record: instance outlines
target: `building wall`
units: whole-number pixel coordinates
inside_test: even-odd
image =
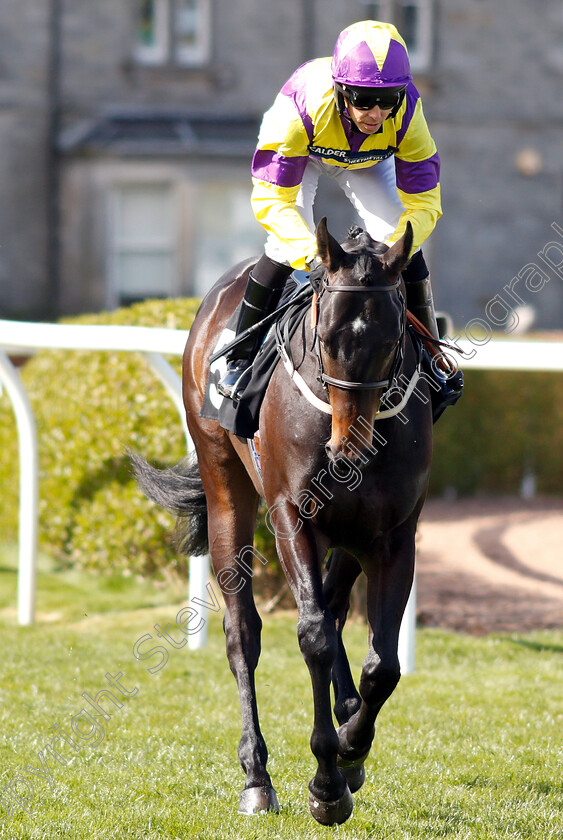
[[[441,155],[444,214],[425,249],[431,265],[438,307],[452,311],[457,326],[481,314],[490,298],[530,262],[552,236],[551,222],[563,218],[563,8],[559,0],[499,0],[495,4],[476,0],[438,0],[434,5],[434,56],[429,71],[414,78],[423,95],[425,111]],[[112,109],[185,110],[217,116],[218,130],[227,132],[230,114],[261,115],[294,68],[309,56],[330,54],[338,32],[354,20],[369,16],[377,5],[353,0],[237,0],[213,0],[212,62],[202,69],[140,66],[133,58],[134,0],[64,0],[61,48],[61,126],[67,131]],[[52,281],[48,269],[47,211],[49,195],[48,148],[49,103],[46,79],[49,52],[48,5],[31,0],[4,0],[0,20],[0,175],[4,211],[0,216],[0,315],[11,317],[51,317]],[[196,172],[206,172],[204,159],[130,161],[107,154],[94,159],[76,154],[63,159],[61,249],[62,283],[58,311],[78,311],[107,305],[107,193],[109,181],[166,168],[185,193]],[[538,327],[559,327],[563,316],[562,282],[552,271],[550,283],[529,301],[535,308]],[[330,184],[319,192],[319,215],[328,214],[330,227],[342,237],[353,215]],[[182,288],[193,288],[193,234],[184,226]],[[228,163],[235,185],[248,174],[249,160]]]
[[[537,252],[554,237],[551,223],[562,219],[563,206],[563,4],[546,0],[534,0],[528,3],[500,0],[496,3],[484,3],[479,0],[448,0],[440,5],[437,21],[437,53],[426,110],[442,159],[442,186],[444,213],[433,236],[432,258],[437,302],[454,313],[460,329],[469,319],[482,316],[487,303],[528,264],[537,262]],[[563,283],[551,272],[552,279],[540,292],[522,296],[536,311],[536,327],[560,328],[563,321]]]
[[[0,313],[16,317],[41,312],[47,305],[46,267],[47,263],[46,226],[47,211],[46,146],[48,107],[45,77],[47,58],[46,16],[45,5],[31,0],[3,0],[0,16],[0,189],[1,193],[0,232]]]
[[[80,115],[90,115],[94,108],[147,106],[187,108],[204,113],[238,112],[255,114],[269,105],[272,96],[291,70],[304,60],[300,34],[302,0],[286,0],[282,3],[260,2],[256,0],[240,0],[236,3],[219,0],[212,1],[213,32],[210,64],[202,69],[173,66],[143,66],[133,58],[135,24],[133,0],[98,0],[93,4],[87,0],[72,0],[65,11],[63,32],[65,116],[68,123]]]
[[[61,269],[63,310],[68,313],[116,308],[120,303],[116,263],[119,259],[119,200],[124,191],[140,189],[145,192],[153,187],[164,190],[169,194],[172,210],[170,221],[164,227],[169,240],[173,265],[170,292],[172,296],[203,295],[227,268],[262,251],[263,231],[254,221],[248,199],[248,171],[245,162],[211,162],[197,159],[182,160],[137,159],[133,160],[76,158],[67,164],[62,195],[63,232]],[[131,242],[134,249],[139,244],[150,254],[148,230],[146,242]],[[163,292],[157,287],[147,296],[158,296]]]

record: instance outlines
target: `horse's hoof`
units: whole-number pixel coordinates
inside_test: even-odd
[[[327,802],[318,799],[310,790],[309,793],[309,808],[312,815],[320,824],[328,826],[344,823],[351,815],[353,808],[353,800],[349,789],[347,785],[344,793],[337,801]]]
[[[270,811],[279,812],[279,804],[276,793],[273,787],[264,786],[260,787],[253,787],[243,790],[240,798],[239,807],[239,813],[250,815],[258,814],[262,812]]]
[[[340,770],[347,780],[350,791],[354,793],[358,791],[365,781],[365,772],[364,763],[369,754],[370,747],[365,751],[363,755],[355,755],[346,738],[346,723],[337,730],[339,741],[339,753],[337,761],[337,765]],[[348,759],[346,754],[351,755]]]
[[[339,757],[337,763],[338,767],[348,782],[348,786],[351,793],[355,793],[361,788],[365,781],[366,775],[364,765],[364,758],[355,760],[346,760]]]

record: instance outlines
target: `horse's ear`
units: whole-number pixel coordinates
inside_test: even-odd
[[[405,268],[409,261],[413,240],[413,231],[411,222],[407,221],[405,232],[402,237],[387,250],[381,257],[383,266],[388,272],[394,275],[398,274]]]
[[[335,272],[346,261],[346,254],[338,242],[329,232],[327,226],[327,218],[323,217],[318,224],[316,231],[317,245],[317,254],[326,268],[331,272]]]

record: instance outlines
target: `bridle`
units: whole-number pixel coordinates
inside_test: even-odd
[[[324,293],[338,292],[357,293],[391,292],[398,291],[402,309],[401,321],[402,325],[401,334],[404,335],[406,320],[406,304],[400,288],[401,284],[400,276],[393,284],[370,285],[359,285],[329,284],[325,273],[320,281],[313,297],[312,308],[316,308],[316,312],[312,320],[314,333],[313,344],[315,348],[319,367],[318,379],[328,393],[328,385],[350,391],[384,389],[389,390],[394,384],[402,364],[404,352],[402,340],[398,345],[388,378],[369,382],[359,382],[339,379],[328,375],[324,372],[317,328],[320,309],[321,299]]]
[[[298,371],[292,358],[288,322],[282,328],[279,322],[275,323],[276,349],[286,371],[296,387],[307,400],[321,412],[332,416],[333,411],[330,401],[329,385],[351,391],[377,389],[385,389],[381,397],[380,404],[384,407],[388,402],[390,407],[379,409],[374,420],[383,420],[397,416],[404,409],[416,387],[421,374],[421,356],[418,350],[416,366],[409,380],[403,380],[402,369],[407,328],[407,314],[406,303],[401,290],[401,282],[399,278],[392,284],[363,286],[357,285],[352,286],[340,284],[329,285],[326,273],[321,274],[314,271],[308,278],[314,292],[311,307],[311,326],[313,333],[313,341],[311,350],[316,352],[318,369],[317,380],[322,383],[327,398],[326,402],[315,394]],[[327,375],[323,369],[320,343],[317,329],[321,298],[324,293],[334,291],[358,293],[398,292],[402,310],[401,341],[400,339],[388,378],[372,382],[358,382],[338,379]],[[401,398],[397,404],[394,398],[397,393]],[[404,388],[399,386],[399,379],[404,384]]]

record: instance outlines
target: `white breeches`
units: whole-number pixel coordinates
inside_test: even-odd
[[[394,157],[392,156],[369,168],[350,170],[327,164],[321,160],[309,157],[296,203],[301,215],[313,234],[315,229],[313,210],[319,178],[324,175],[336,181],[347,197],[362,221],[365,229],[375,240],[385,242],[395,231],[404,208],[397,192]],[[266,241],[265,252],[268,257],[280,263],[287,263],[279,240],[275,235],[269,234]]]

